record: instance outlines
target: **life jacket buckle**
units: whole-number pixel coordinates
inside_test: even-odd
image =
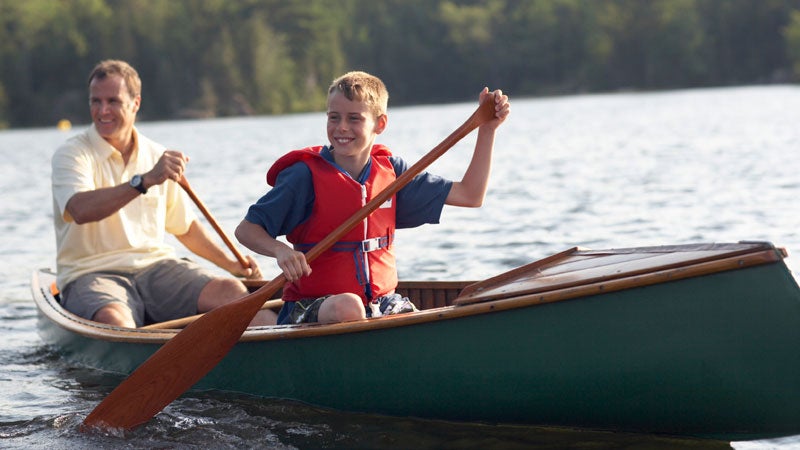
[[[378,237],[369,239],[361,241],[361,250],[365,253],[377,250],[383,247],[381,244],[382,237]]]

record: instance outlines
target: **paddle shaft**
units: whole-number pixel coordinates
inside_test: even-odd
[[[140,329],[177,329],[182,328],[195,321],[200,318],[203,314],[199,314],[181,318],[152,324],[140,327]],[[284,302],[280,299],[275,299],[264,302],[260,310],[280,308]]]
[[[84,420],[81,429],[131,429],[146,422],[171,402],[190,388],[216,366],[237,342],[265,301],[270,298],[282,287],[286,280],[283,273],[251,294],[206,313],[172,338],[138,367],[135,371],[105,398]],[[352,216],[311,249],[305,256],[309,262],[329,248],[349,231],[385,202],[440,156],[473,130],[495,116],[494,102],[487,98],[470,117],[467,121]]]
[[[218,234],[225,244],[229,248],[243,268],[249,268],[250,264],[233,244],[231,240],[219,225],[204,204],[194,192],[185,176],[178,181],[178,182],[195,204]]]

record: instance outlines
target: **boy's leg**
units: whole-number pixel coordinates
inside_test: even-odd
[[[332,323],[364,319],[366,318],[366,312],[362,301],[360,297],[351,293],[346,293],[329,296],[320,307],[317,320],[321,323]]]

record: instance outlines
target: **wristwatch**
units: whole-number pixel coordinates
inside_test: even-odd
[[[134,174],[131,179],[129,183],[131,187],[135,188],[137,190],[142,194],[146,194],[147,190],[143,183],[143,177],[139,174]]]

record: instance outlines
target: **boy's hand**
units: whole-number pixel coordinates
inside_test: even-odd
[[[489,91],[488,87],[485,87],[479,96],[479,104],[482,104],[486,101],[493,101],[495,105],[495,118],[481,126],[484,127],[488,127],[495,130],[500,124],[502,124],[510,112],[510,104],[508,100],[508,96],[503,94],[501,90]]]
[[[297,251],[286,245],[281,245],[275,253],[276,260],[284,275],[289,282],[295,281],[304,276],[310,275],[311,269],[306,260],[304,253]]]

